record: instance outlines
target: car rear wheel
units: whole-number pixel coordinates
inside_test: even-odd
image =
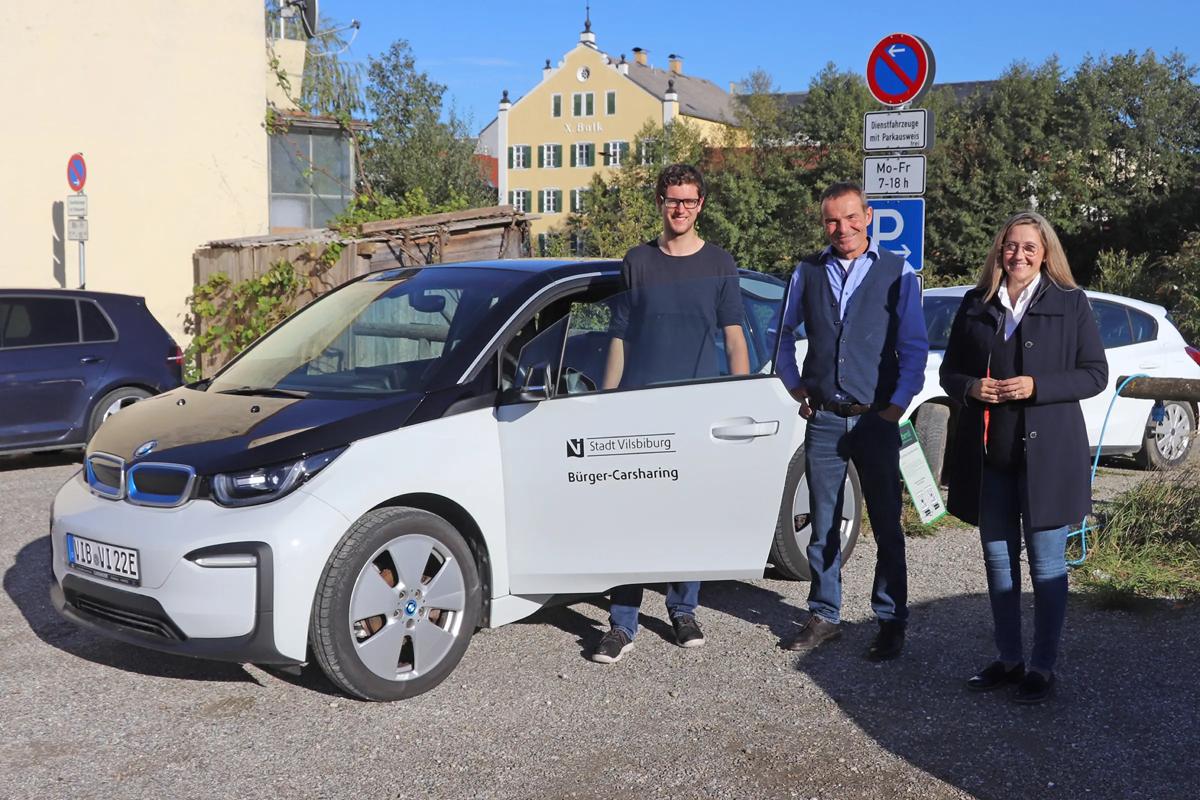
[[[331,681],[348,694],[365,700],[390,701],[418,695],[437,686],[459,663],[478,624],[481,608],[481,587],[472,553],[459,532],[445,519],[420,509],[380,508],[365,514],[349,531],[331,555],[317,589],[310,629],[310,639],[315,658]]]
[[[810,572],[807,556],[807,548],[812,536],[810,497],[805,472],[804,451],[799,449],[789,465],[784,494],[771,553],[771,559],[777,570],[788,577],[797,580],[810,580]],[[863,500],[861,486],[857,472],[852,463],[848,467],[840,516],[841,556],[843,564],[848,560],[856,544],[861,526]]]
[[[1143,468],[1154,470],[1171,470],[1181,465],[1187,460],[1196,432],[1196,417],[1189,403],[1167,401],[1165,404],[1163,422],[1155,423],[1152,416],[1148,422],[1142,448],[1137,455],[1137,460]]]
[[[88,434],[89,441],[99,428],[108,418],[131,405],[151,396],[151,393],[138,387],[127,386],[118,388],[109,392],[100,399],[93,409],[89,423]]]

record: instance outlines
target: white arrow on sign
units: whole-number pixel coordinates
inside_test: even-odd
[[[897,54],[905,52],[905,47],[897,45],[893,45],[888,48],[889,55],[895,58]]]

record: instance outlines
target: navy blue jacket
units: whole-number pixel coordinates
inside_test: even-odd
[[[1088,299],[1082,290],[1063,290],[1045,276],[1023,318],[1019,330],[1023,372],[1035,380],[1034,396],[1026,402],[1023,431],[1030,517],[1027,524],[1034,529],[1078,524],[1091,510],[1088,437],[1079,401],[1100,393],[1107,385],[1108,367],[1101,339]],[[960,403],[952,446],[947,463],[949,490],[948,511],[968,523],[978,525],[983,457],[983,404],[966,394],[973,381],[986,375],[991,348],[1005,315],[994,303],[984,302],[980,290],[971,290],[964,298],[953,324],[940,373],[941,384],[949,396]]]

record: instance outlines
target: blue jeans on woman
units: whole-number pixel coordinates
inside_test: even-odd
[[[1028,517],[1028,495],[1024,468],[1014,472],[1001,471],[984,464],[982,476],[980,518],[979,523],[999,660],[1011,663],[1024,662],[1022,641],[1020,554],[1023,530],[1034,594],[1034,636],[1029,668],[1049,674],[1053,672],[1067,606],[1068,583],[1065,553],[1068,527],[1030,529],[1024,522]]]
[[[610,626],[624,631],[632,641],[638,630],[638,616],[644,588],[642,585],[628,585],[615,588],[611,592],[610,615]],[[699,599],[700,581],[667,583],[666,604],[671,620],[681,614],[694,615]]]

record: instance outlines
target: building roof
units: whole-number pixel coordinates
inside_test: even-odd
[[[737,121],[737,115],[731,96],[708,80],[640,64],[635,61],[628,63],[628,78],[660,100],[667,91],[669,81],[673,80],[675,90],[679,97],[679,110],[682,115],[734,125]]]

